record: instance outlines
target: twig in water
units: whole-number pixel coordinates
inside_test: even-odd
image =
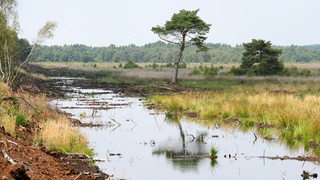
[[[137,123],[136,123],[131,119],[129,120],[132,121],[135,125],[136,127]]]
[[[254,138],[255,138],[253,142],[253,144],[255,144],[257,140],[257,136],[254,132],[253,135],[254,133]]]
[[[158,128],[160,131],[160,127],[157,121],[156,116],[154,116],[155,121]]]
[[[117,126],[121,126],[121,124],[114,119],[115,118],[110,117],[111,120],[117,124],[119,125]]]
[[[191,136],[192,138],[193,139],[189,142],[193,142],[194,141],[196,137],[194,135],[190,134],[187,134],[189,133],[185,130],[186,137],[187,136]]]

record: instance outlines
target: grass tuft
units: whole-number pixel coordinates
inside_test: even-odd
[[[40,144],[50,149],[54,149],[64,153],[84,153],[90,156],[94,156],[92,150],[88,149],[87,144],[87,140],[80,132],[73,128],[71,124],[67,118],[62,117],[56,120],[49,120],[43,123],[42,128],[38,133],[35,139],[35,144]]]

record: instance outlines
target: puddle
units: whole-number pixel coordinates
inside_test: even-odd
[[[126,97],[108,90],[96,89],[82,89],[63,85],[64,89],[73,90],[68,93],[69,99],[60,99],[51,101],[50,104],[66,112],[71,113],[73,117],[87,123],[102,124],[102,127],[80,127],[80,131],[86,135],[95,153],[95,158],[106,161],[96,163],[101,170],[117,179],[191,179],[288,179],[304,179],[300,176],[304,170],[317,174],[320,170],[318,163],[292,160],[273,160],[260,158],[256,156],[293,156],[306,155],[302,148],[293,150],[275,140],[269,141],[257,136],[255,130],[251,130],[244,132],[236,128],[220,127],[216,125],[207,126],[181,119],[179,123],[170,122],[165,119],[165,115],[145,108],[141,99],[136,97]],[[212,162],[207,156],[212,148],[218,149],[218,158]]]

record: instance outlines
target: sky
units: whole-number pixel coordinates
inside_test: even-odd
[[[274,45],[299,45],[320,44],[320,25],[319,21],[320,13],[320,0],[89,0],[18,0],[18,10],[20,26],[21,30],[19,36],[27,39],[31,42],[35,39],[38,31],[47,21],[55,21],[58,25],[54,37],[43,44],[47,45],[84,44],[90,46],[108,46],[112,44],[119,46],[123,46],[133,44],[140,46],[160,40],[158,36],[151,31],[151,28],[158,25],[163,26],[168,19],[169,21],[174,13],[178,13],[181,9],[190,10],[194,10],[199,9],[198,16],[207,23],[212,24],[210,31],[207,35],[206,43],[219,43],[228,44],[233,46],[248,42],[254,39],[262,39],[270,42]]]

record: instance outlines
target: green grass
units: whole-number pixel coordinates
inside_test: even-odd
[[[218,150],[214,148],[211,148],[210,153],[210,158],[213,159],[217,159]]]

